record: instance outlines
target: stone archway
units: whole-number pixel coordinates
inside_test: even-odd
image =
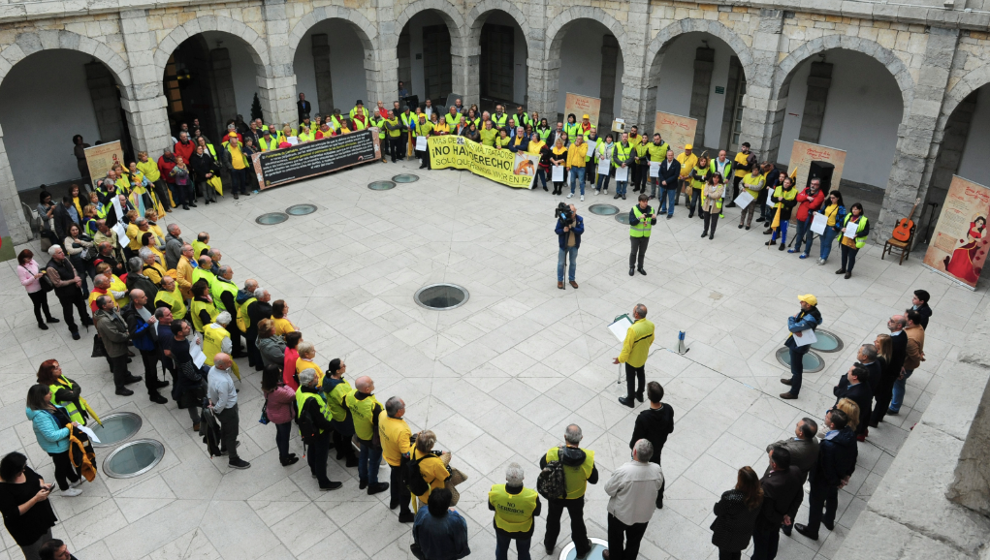
[[[409,39],[408,35],[402,35],[414,17],[427,13],[434,13],[443,21],[449,33],[450,49],[450,93],[457,93],[466,96],[470,61],[468,54],[467,32],[464,20],[456,6],[445,0],[419,0],[407,6],[396,19],[394,40],[390,41],[386,49],[387,56],[394,56],[397,62],[400,58],[399,51],[401,38]],[[433,88],[424,88],[424,97],[420,100],[421,104]],[[411,92],[420,86],[412,82],[409,86]],[[427,65],[427,55],[424,51],[423,65]],[[441,77],[439,82],[444,82],[445,78]],[[390,85],[394,88],[395,82]]]
[[[526,57],[526,70],[523,90],[527,92],[526,97],[528,96],[528,59],[533,54],[534,42],[523,26],[527,19],[521,10],[515,5],[507,0],[484,0],[472,9],[466,21],[470,23],[468,34],[468,50],[471,63],[468,67],[468,90],[465,103],[480,103],[483,87],[480,69],[483,64],[482,31],[490,16],[499,12],[511,19],[515,26],[522,34],[525,45]],[[525,103],[525,98],[514,99],[514,101]]]

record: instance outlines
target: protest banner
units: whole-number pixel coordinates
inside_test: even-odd
[[[256,153],[252,156],[254,170],[258,177],[258,183],[261,190],[290,182],[324,174],[329,172],[380,159],[381,155],[379,132],[377,127],[360,131],[299,144],[290,147]]]
[[[123,166],[123,157],[120,140],[108,142],[88,148],[84,150],[87,166],[89,170],[90,176],[94,181],[105,176],[115,163],[119,163]]]
[[[588,114],[591,125],[597,127],[600,115],[601,100],[597,98],[580,95],[571,93],[567,93],[565,97],[565,105],[564,112],[565,120],[567,115],[573,113],[576,118],[576,122],[581,123],[584,114]]]
[[[663,140],[674,150],[675,156],[684,152],[685,145],[689,144],[693,144],[695,136],[697,124],[697,120],[693,118],[662,112],[657,112],[655,119],[654,132],[659,132]]]
[[[431,169],[441,169],[452,168],[469,170],[473,173],[510,187],[531,189],[536,173],[539,156],[526,153],[514,153],[506,149],[497,149],[457,136],[445,135],[430,137],[428,141],[430,152]]]

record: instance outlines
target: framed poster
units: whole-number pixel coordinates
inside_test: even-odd
[[[696,132],[697,124],[697,119],[674,114],[662,112],[657,112],[655,120],[654,133],[659,132],[663,140],[674,150],[675,156],[679,155],[684,152],[685,145],[689,144],[693,144]]]
[[[804,188],[807,183],[812,162],[820,162],[830,164],[834,166],[830,183],[832,191],[838,189],[843,170],[846,157],[846,151],[839,149],[797,140],[795,140],[792,148],[792,152],[788,167],[788,174],[792,176],[796,172],[795,186],[800,190]]]
[[[119,163],[123,166],[123,156],[120,141],[117,140],[90,147],[84,150],[87,166],[89,170],[90,176],[94,181],[107,175],[114,163]]]
[[[588,114],[591,125],[597,128],[600,114],[601,99],[570,93],[566,93],[564,113],[565,123],[567,115],[573,113],[576,117],[576,122],[581,123],[584,114]]]
[[[987,230],[987,219],[990,212],[990,189],[958,176],[953,177],[929,246],[924,259],[924,264],[930,268],[953,279],[974,290],[986,259],[990,237]]]

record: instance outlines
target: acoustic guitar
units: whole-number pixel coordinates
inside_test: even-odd
[[[898,221],[892,233],[892,238],[905,243],[909,241],[912,229],[915,225],[912,219],[917,206],[920,202],[920,197],[917,198],[909,216]]]

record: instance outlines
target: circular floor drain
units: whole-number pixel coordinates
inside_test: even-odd
[[[160,442],[149,439],[140,439],[125,444],[113,451],[106,459],[103,464],[104,472],[112,478],[131,478],[139,476],[149,471],[160,462],[164,455],[164,447]]]
[[[812,351],[808,351],[803,357],[804,373],[815,373],[823,370],[825,366],[824,360],[819,355]],[[788,369],[790,368],[790,360],[789,349],[785,347],[777,350],[776,357],[777,361]]]
[[[608,216],[617,214],[619,212],[619,208],[613,205],[607,204],[594,204],[589,207],[589,211],[594,214]]]
[[[91,428],[95,434],[100,440],[100,443],[93,443],[94,447],[108,447],[113,446],[134,436],[141,428],[143,423],[142,418],[136,414],[129,412],[120,412],[107,415],[101,418],[102,426],[94,421],[90,422],[87,426]]]
[[[368,187],[369,189],[378,191],[389,190],[395,188],[396,183],[392,181],[377,181],[369,184]]]
[[[451,284],[435,284],[421,288],[416,292],[414,299],[418,305],[431,310],[445,310],[457,308],[467,302],[470,296],[468,292],[465,288]]]
[[[820,352],[831,353],[840,351],[844,346],[843,341],[835,334],[829,331],[821,329],[817,329],[815,332],[817,340],[816,342],[811,344],[811,348]]]
[[[264,214],[255,219],[257,224],[264,225],[274,225],[282,223],[288,220],[289,216],[287,214],[280,212],[273,212]]]
[[[628,213],[617,213],[615,216],[615,220],[620,223],[628,225],[629,223],[629,217]]]
[[[285,213],[291,216],[301,216],[310,214],[316,212],[318,208],[316,205],[310,204],[299,204],[291,206],[285,210]]]
[[[608,549],[608,542],[604,540],[595,538],[589,538],[592,546],[591,551],[581,559],[585,560],[598,560],[604,558],[603,552]],[[562,550],[557,560],[575,560],[577,557],[577,552],[574,543],[570,541]]]
[[[400,174],[392,177],[392,181],[399,183],[409,183],[414,182],[419,180],[419,176],[412,174]]]

